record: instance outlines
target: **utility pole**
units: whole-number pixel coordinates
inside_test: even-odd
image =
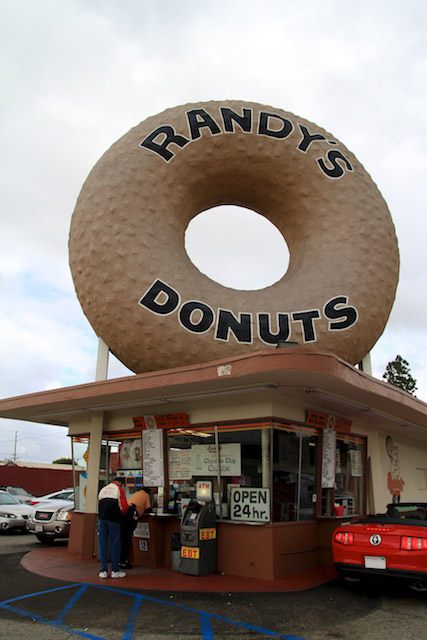
[[[14,450],[13,461],[16,462],[16,457],[17,441],[17,432],[16,430],[15,435]]]

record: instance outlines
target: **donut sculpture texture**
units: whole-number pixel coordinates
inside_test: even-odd
[[[182,105],[145,120],[118,140],[94,166],[82,188],[72,218],[69,242],[70,265],[78,298],[92,327],[121,361],[136,373],[198,363],[278,346],[278,341],[293,341],[314,350],[328,350],[354,365],[368,353],[384,330],[394,299],[398,280],[399,262],[397,242],[390,213],[376,185],[354,155],[331,134],[303,118],[273,107],[238,101],[220,101]],[[289,270],[277,283],[259,290],[241,291],[222,286],[200,272],[188,257],[184,245],[185,231],[191,219],[203,211],[221,204],[233,204],[256,211],[272,222],[284,236],[290,252]]]

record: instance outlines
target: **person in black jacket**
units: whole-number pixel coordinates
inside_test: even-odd
[[[111,563],[112,565],[111,578],[122,578],[126,576],[125,572],[120,570],[119,566],[120,552],[120,529],[123,516],[128,511],[128,506],[125,494],[123,488],[124,479],[121,477],[116,477],[112,482],[101,489],[98,496],[99,503],[98,518],[98,527],[100,551],[101,567],[99,574],[99,578],[108,578],[108,540],[110,537],[111,547]]]

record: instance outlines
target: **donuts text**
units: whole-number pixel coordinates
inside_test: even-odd
[[[186,112],[189,137],[177,133],[173,126],[166,124],[156,128],[139,145],[157,154],[167,162],[171,161],[179,150],[191,142],[198,139],[207,131],[212,136],[223,134],[235,133],[236,125],[245,133],[253,133],[253,126],[254,122],[253,109],[244,107],[241,114],[228,107],[220,107],[221,121],[220,125],[204,108],[193,109]],[[255,134],[280,139],[286,139],[293,133],[295,127],[291,120],[277,113],[260,110]],[[329,149],[320,157],[316,158],[316,162],[323,173],[329,178],[334,179],[341,178],[345,173],[353,171],[352,165],[343,153],[336,149]],[[300,134],[297,149],[305,154],[314,142],[321,142],[330,145],[338,145],[337,141],[327,139],[321,132],[310,132],[306,126],[296,122]]]
[[[186,330],[194,334],[202,334],[207,332],[215,325],[214,339],[228,342],[232,334],[238,343],[250,345],[253,341],[254,313],[239,313],[237,317],[231,310],[219,308],[216,313],[210,305],[202,301],[192,300],[181,303],[181,296],[174,288],[158,278],[144,294],[139,301],[140,305],[151,312],[158,315],[169,315],[178,310],[178,322]],[[291,337],[292,329],[292,323],[300,323],[304,343],[317,342],[316,327],[316,321],[322,319],[322,314],[328,321],[328,331],[340,331],[350,328],[358,321],[358,313],[356,308],[348,304],[348,297],[344,295],[339,295],[326,302],[322,310],[314,309],[301,311],[278,313],[275,321],[276,331],[272,330],[272,321],[271,314],[267,312],[257,312],[255,321],[259,339],[267,345],[277,345],[279,341],[286,341]]]

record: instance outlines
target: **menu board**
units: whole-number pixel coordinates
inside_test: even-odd
[[[142,431],[143,453],[143,480],[144,486],[151,487],[158,487],[164,485],[163,456],[163,431],[156,429]]]
[[[362,461],[361,450],[351,449],[349,452],[350,456],[351,466],[351,475],[357,477],[363,477]]]
[[[192,479],[191,466],[191,448],[187,449],[176,450],[172,449],[169,452],[169,481],[180,480]]]
[[[334,429],[327,428],[322,432],[323,438],[322,463],[322,480],[321,484],[322,488],[334,488],[335,484],[336,460],[336,433]]]

